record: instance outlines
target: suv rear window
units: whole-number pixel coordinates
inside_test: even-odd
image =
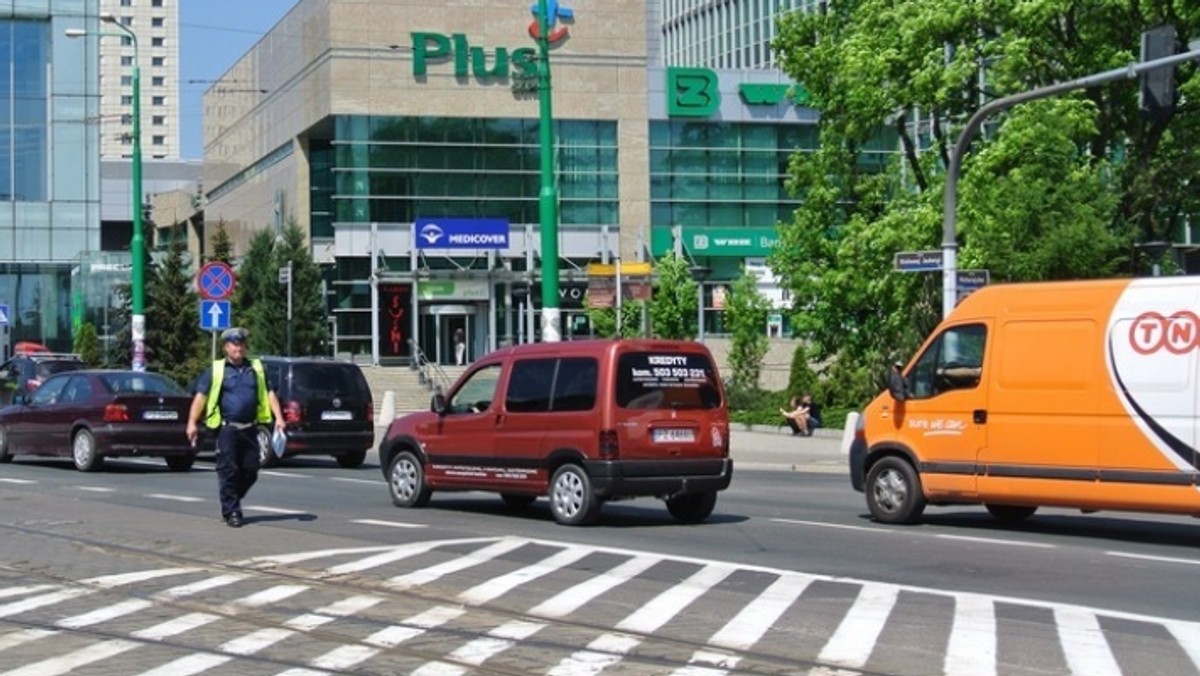
[[[292,369],[292,385],[291,394],[293,398],[302,398],[309,395],[354,396],[369,398],[369,389],[364,377],[359,369],[353,365],[333,363],[326,364],[314,363],[295,363]]]
[[[622,354],[618,362],[616,398],[618,407],[634,409],[716,409],[722,404],[715,368],[705,355],[689,353],[657,353],[639,352]]]

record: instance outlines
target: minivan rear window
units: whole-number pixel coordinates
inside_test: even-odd
[[[621,355],[618,365],[616,398],[618,407],[635,409],[714,409],[720,407],[721,400],[716,371],[706,355],[692,353],[635,352]]]

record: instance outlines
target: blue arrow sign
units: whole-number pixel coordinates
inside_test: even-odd
[[[200,327],[206,330],[215,331],[229,328],[231,316],[230,302],[223,300],[200,300]]]
[[[0,326],[6,326],[9,322],[9,306],[6,304],[0,304]]]

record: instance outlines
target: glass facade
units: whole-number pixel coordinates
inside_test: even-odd
[[[46,201],[48,192],[47,187],[49,60],[49,22],[43,21],[0,20],[0,201]]]
[[[332,202],[333,221],[409,223],[420,217],[482,217],[507,218],[511,224],[539,222],[540,150],[538,120],[457,118],[338,116],[335,126]],[[557,155],[561,224],[572,226],[616,225],[618,221],[617,168],[617,137],[615,121],[556,121]],[[323,192],[319,174],[314,173],[314,196]],[[329,162],[314,148],[314,160],[321,156],[326,167]]]

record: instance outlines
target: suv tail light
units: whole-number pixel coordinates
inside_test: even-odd
[[[366,407],[366,420],[371,423],[374,423],[374,405],[372,400],[368,400]]]
[[[600,458],[608,460],[614,460],[619,458],[620,453],[619,448],[619,444],[616,430],[608,429],[599,431],[599,454]]]
[[[103,422],[125,422],[129,421],[129,415],[127,407],[121,404],[109,404],[105,406],[103,413]]]
[[[285,423],[299,423],[301,420],[301,407],[299,402],[294,400],[289,400],[286,404],[283,411]]]

